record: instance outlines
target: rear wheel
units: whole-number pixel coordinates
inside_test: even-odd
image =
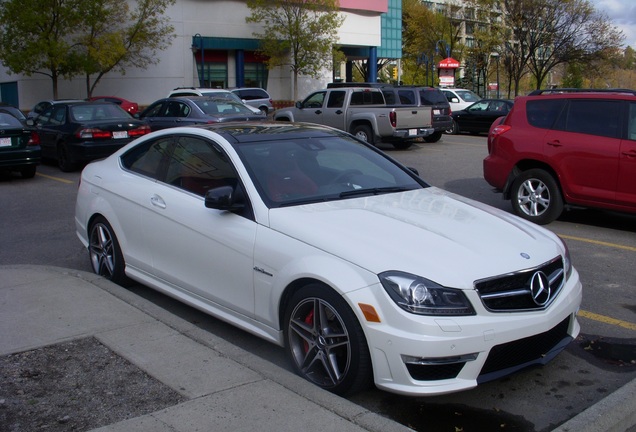
[[[455,135],[459,133],[459,128],[457,122],[454,120],[453,119],[452,125],[446,131],[447,134],[450,134]]]
[[[531,169],[520,174],[513,182],[511,192],[511,203],[515,214],[525,219],[541,225],[550,223],[559,217],[563,210],[564,206],[563,199],[558,184],[552,175],[543,169]]]
[[[36,172],[36,167],[37,166],[33,165],[32,166],[28,166],[20,169],[21,176],[24,178],[32,178],[35,176]]]
[[[286,351],[296,372],[304,378],[322,388],[337,394],[355,393],[371,385],[372,379],[371,361],[364,333],[354,313],[340,295],[322,284],[314,283],[301,288],[292,297],[285,311],[284,324]]]
[[[353,128],[352,133],[354,135],[358,138],[370,144],[374,144],[374,138],[372,130],[368,125],[358,125]]]
[[[77,167],[77,165],[71,161],[68,146],[64,143],[59,143],[57,149],[57,156],[58,166],[62,172],[70,172],[74,171]]]
[[[123,255],[118,241],[110,224],[102,217],[97,217],[89,227],[89,246],[88,250],[92,268],[95,273],[106,278],[115,283],[122,285],[128,285],[130,281],[125,274],[125,265]]]
[[[424,141],[428,143],[432,143],[437,142],[441,139],[442,135],[442,132],[434,132],[434,133],[424,138]]]

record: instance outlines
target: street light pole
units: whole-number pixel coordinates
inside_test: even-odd
[[[496,93],[496,98],[499,99],[500,97],[500,87],[499,89],[500,84],[499,65],[499,54],[497,53],[492,53],[491,56],[495,58],[496,66],[496,84],[497,88]]]

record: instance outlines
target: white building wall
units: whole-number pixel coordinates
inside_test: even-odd
[[[174,26],[176,35],[171,44],[165,51],[158,52],[158,63],[145,69],[128,68],[125,75],[110,73],[102,78],[92,95],[113,95],[135,101],[142,106],[148,105],[158,99],[166,96],[172,88],[187,86],[198,86],[198,77],[195,60],[191,47],[193,35],[198,33],[205,37],[244,38],[250,39],[259,28],[259,24],[247,24],[244,19],[250,13],[244,0],[178,0],[176,4],[168,8],[166,14],[171,17],[170,23]],[[381,22],[379,14],[342,12],[345,19],[338,34],[339,44],[351,46],[379,46],[381,42]],[[21,109],[27,111],[38,101],[54,97],[50,77],[36,74],[30,77],[19,75],[10,75],[0,66],[0,83],[18,81],[18,91]],[[288,68],[277,68],[269,71],[267,90],[275,100],[291,100],[293,92],[291,74]],[[84,76],[70,80],[58,80],[58,98],[85,98],[87,94]],[[323,77],[318,80],[303,76],[299,82],[299,98],[303,98],[310,92],[323,87],[331,80],[331,70],[325,69]],[[228,82],[230,86],[236,83],[236,73],[234,53],[230,50],[228,58]]]

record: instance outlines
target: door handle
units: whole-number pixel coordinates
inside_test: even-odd
[[[343,111],[342,110],[341,110],[334,111],[336,112],[334,113],[339,115],[343,113]]]
[[[559,140],[553,140],[555,141],[551,141],[547,142],[547,145],[555,147],[561,147],[562,145]]]
[[[322,114],[322,111],[321,110],[317,110],[316,112],[315,110],[315,114]]]
[[[630,150],[632,151],[628,151],[622,152],[623,155],[629,158],[636,158],[636,150]]]
[[[159,208],[164,209],[166,208],[166,204],[164,200],[159,196],[155,194],[151,196],[150,201],[152,205]]]

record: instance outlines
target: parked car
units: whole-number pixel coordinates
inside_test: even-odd
[[[504,212],[429,185],[417,175],[372,146],[336,129],[310,124],[244,122],[167,129],[144,136],[104,160],[89,164],[82,172],[75,212],[76,229],[95,273],[123,285],[133,279],[283,347],[297,373],[320,387],[339,394],[355,392],[373,382],[381,389],[407,395],[439,394],[463,390],[532,365],[547,363],[580,333],[576,317],[583,292],[577,271],[573,268],[565,245],[554,233]]]
[[[179,97],[202,96],[229,99],[247,105],[252,112],[257,113],[261,112],[261,110],[257,108],[247,104],[236,94],[227,89],[209,88],[183,87],[179,87],[172,90],[168,95],[168,97]]]
[[[329,126],[346,131],[371,144],[377,143],[382,141],[389,142],[398,149],[408,148],[415,139],[429,136],[435,132],[432,126],[432,108],[423,106],[411,107],[387,105],[380,89],[371,87],[337,87],[313,92],[302,101],[297,101],[294,107],[277,110],[273,120],[291,122],[310,122]]]
[[[381,89],[386,101],[387,105],[395,105],[400,106],[404,105],[411,106],[423,106],[430,107],[432,111],[432,125],[434,129],[434,133],[422,139],[426,142],[430,143],[439,141],[443,133],[452,126],[451,110],[450,105],[445,96],[438,88],[419,86],[386,86]]]
[[[26,117],[23,112],[19,109],[15,107],[5,103],[0,102],[0,113],[3,113],[11,115],[17,119],[20,120],[21,123],[25,124],[26,122]]]
[[[37,167],[41,161],[41,149],[39,143],[39,138],[37,134],[14,116],[5,112],[0,109],[0,170],[7,171],[18,171],[25,178],[31,178],[35,176]]]
[[[127,112],[131,115],[134,116],[139,110],[138,104],[122,98],[114,96],[96,96],[89,98],[89,101],[98,102],[107,102],[114,103],[118,105]]]
[[[513,101],[502,99],[483,99],[462,110],[452,112],[452,125],[446,132],[450,134],[457,134],[463,132],[469,132],[474,134],[481,133],[488,133],[493,122],[498,118],[506,115],[513,106]]]
[[[179,126],[188,126],[200,124],[234,121],[266,120],[266,116],[259,111],[255,113],[242,103],[229,99],[210,97],[190,96],[192,97],[175,97],[162,99],[153,103],[140,114],[139,118],[147,123],[153,131],[161,129]]]
[[[40,114],[53,105],[59,103],[78,102],[82,101],[78,99],[50,99],[48,100],[44,100],[39,102],[34,106],[32,110],[27,113],[26,118],[35,120]]]
[[[465,109],[473,103],[482,100],[480,96],[469,90],[465,89],[445,88],[441,88],[442,93],[443,92],[450,104],[452,112],[453,112]]]
[[[517,98],[512,109],[505,118],[493,124],[488,139],[488,155],[483,162],[484,176],[487,182],[503,193],[504,199],[510,199],[515,214],[539,224],[547,224],[559,217],[564,209],[571,206],[591,207],[636,213],[636,93],[632,90],[586,90],[552,89]]]
[[[246,104],[258,109],[265,114],[268,114],[274,111],[273,100],[267,91],[261,88],[246,87],[231,89],[231,92],[235,94]]]
[[[55,160],[62,171],[72,171],[78,168],[80,164],[93,160],[106,157],[132,140],[149,132],[151,128],[142,121],[132,118],[127,112],[117,105],[109,103],[78,101],[79,102],[57,102],[44,111],[35,121],[36,130],[41,140],[42,154],[43,158]]]

